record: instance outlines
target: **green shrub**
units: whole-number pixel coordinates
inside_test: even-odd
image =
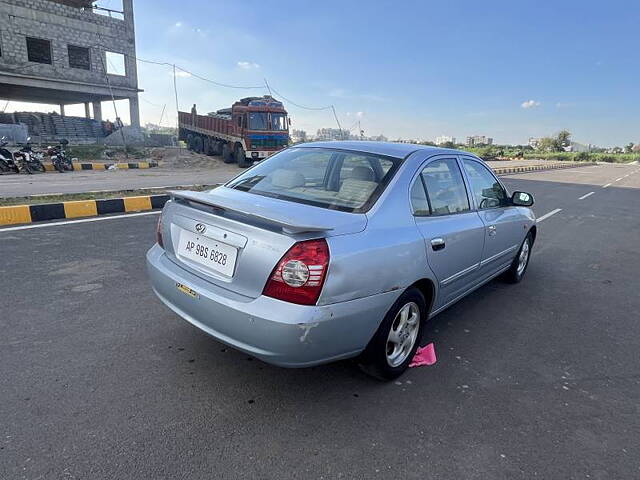
[[[587,152],[580,152],[575,155],[575,161],[583,162],[584,161],[590,161],[591,159],[591,157],[589,153]]]

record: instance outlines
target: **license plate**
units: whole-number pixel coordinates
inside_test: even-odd
[[[181,258],[189,260],[198,264],[206,268],[230,277],[233,276],[237,255],[237,249],[231,246],[185,230],[181,230],[177,254]]]

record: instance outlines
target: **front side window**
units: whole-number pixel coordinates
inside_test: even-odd
[[[48,64],[52,64],[51,42],[47,40],[37,38],[27,37],[26,40],[27,46],[28,60],[31,62]]]
[[[505,190],[488,168],[476,161],[464,158],[463,162],[470,184],[472,193],[475,199],[476,204],[479,209],[486,209],[506,206],[508,203],[508,198]]]
[[[359,213],[367,211],[379,196],[392,178],[401,162],[399,159],[361,153],[317,148],[290,148],[273,156],[226,184],[226,187],[261,195],[331,209]]]
[[[414,212],[417,215],[444,215],[464,212],[470,210],[470,206],[461,172],[455,159],[441,159],[430,162],[423,170],[414,184],[411,194]],[[425,194],[427,205],[426,209],[420,190],[421,186]]]
[[[287,118],[285,114],[279,113],[271,113],[272,125],[272,130],[284,131],[288,129],[287,122]]]
[[[263,112],[248,112],[249,124],[249,130],[268,130],[268,117],[267,113]]]

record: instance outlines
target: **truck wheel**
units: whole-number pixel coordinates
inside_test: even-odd
[[[222,147],[222,154],[223,162],[229,164],[234,162],[235,158],[228,143],[224,143]]]
[[[194,146],[193,150],[197,153],[202,154],[203,152],[203,139],[200,137],[196,137],[193,142]]]
[[[240,168],[246,168],[252,165],[252,160],[247,160],[245,152],[242,146],[238,144],[236,145],[235,154],[236,162]]]

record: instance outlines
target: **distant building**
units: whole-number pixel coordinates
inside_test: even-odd
[[[590,152],[594,146],[590,144],[581,144],[577,142],[572,141],[568,147],[565,147],[565,151],[572,152]]]
[[[291,133],[291,138],[292,142],[296,143],[305,142],[307,141],[307,135],[306,131],[299,129],[293,129]]]
[[[380,135],[374,136],[369,137],[368,140],[373,141],[387,142],[388,140],[389,139],[385,136],[381,134]]]
[[[532,147],[534,149],[538,149],[540,142],[541,139],[537,137],[530,137],[528,140],[528,146]]]
[[[0,16],[2,23],[0,30],[0,96],[5,100],[55,104],[60,105],[60,116],[65,117],[65,105],[84,104],[86,117],[102,122],[102,102],[127,99],[131,126],[139,127],[138,87],[133,8],[133,0],[122,0],[122,11],[109,11],[114,17],[99,14],[93,7],[94,0],[2,0],[0,4]],[[53,131],[51,136],[59,139]]]
[[[480,136],[476,135],[477,136],[470,136],[466,137],[466,145],[470,147],[478,146],[491,145],[493,144],[493,138],[484,136],[484,135]]]
[[[456,142],[456,138],[451,136],[442,135],[437,137],[436,138],[434,143],[437,145],[442,145],[447,143],[451,143],[455,144]]]
[[[323,128],[317,130],[316,139],[322,141],[347,140],[351,138],[350,132],[348,130],[333,128]]]

